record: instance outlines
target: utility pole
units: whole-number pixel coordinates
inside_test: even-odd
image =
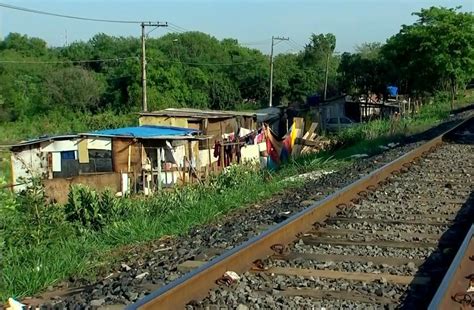
[[[141,25],[142,31],[141,35],[142,51],[142,102],[142,108],[143,112],[147,112],[148,108],[147,107],[147,93],[146,86],[147,88],[146,79],[146,67],[147,63],[146,58],[146,53],[145,44],[146,38],[145,27],[156,27],[150,31],[150,32],[159,27],[166,27],[169,25],[166,23],[162,23],[158,22],[154,23],[150,22],[142,22]]]
[[[326,67],[325,79],[324,94],[324,101],[326,101],[327,97],[327,91],[328,77],[329,61],[330,57],[330,53],[328,50],[327,54]]]
[[[286,38],[282,37],[276,37],[272,36],[271,52],[270,59],[270,81],[269,100],[269,107],[272,107],[272,99],[273,93],[272,89],[273,85],[273,58],[274,42],[275,40],[280,41],[288,41],[289,39],[289,37]]]

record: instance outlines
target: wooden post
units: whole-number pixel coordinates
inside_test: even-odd
[[[157,178],[158,190],[160,190],[162,189],[161,174],[162,167],[161,164],[161,149],[159,148],[157,148],[157,174],[158,172]]]
[[[187,159],[186,161],[186,156],[183,156],[182,174],[182,176],[180,172],[179,174],[182,178],[183,185],[186,184],[186,180],[185,179],[186,175],[185,168],[186,163]]]
[[[300,138],[303,136],[304,132],[304,122],[303,118],[294,118],[293,120],[295,124],[295,132],[296,138]],[[299,156],[302,148],[302,145],[300,144],[296,144],[296,140],[295,143],[295,145],[293,145],[292,152],[291,154],[293,158],[295,158]]]
[[[207,142],[208,156],[208,167],[206,174],[206,179],[209,175],[209,171],[212,167],[212,163],[211,152],[209,140],[211,139],[207,138]]]
[[[128,149],[128,168],[127,172],[130,172],[131,168],[131,144],[129,144]]]
[[[154,171],[153,166],[153,162],[150,160],[150,188],[153,189],[154,192],[156,189],[154,179],[154,175],[153,177]]]
[[[409,97],[408,100],[408,112],[411,117],[411,97]]]
[[[220,122],[220,138],[219,138],[221,142],[220,153],[220,159],[221,164],[220,166],[222,171],[224,168],[224,162],[225,164],[224,157],[224,140],[222,136],[223,136],[222,122]]]
[[[192,147],[192,142],[190,141],[188,141],[188,154],[189,158],[188,162],[189,168],[189,175],[190,183],[193,183],[192,166],[192,160],[193,156]]]
[[[238,164],[242,163],[241,162],[242,155],[241,153],[241,149],[240,140],[238,136],[237,138],[238,143],[237,146],[236,159]],[[237,157],[237,152],[240,155],[238,156]]]

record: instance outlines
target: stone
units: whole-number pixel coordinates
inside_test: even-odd
[[[134,302],[136,299],[137,301],[138,295],[138,293],[134,292],[128,292],[125,294],[128,300]]]
[[[375,290],[375,294],[380,297],[382,297],[384,294],[383,288],[378,288]]]
[[[126,271],[127,272],[131,270],[132,268],[126,264],[124,263],[121,264],[122,271]]]
[[[241,304],[239,304],[236,309],[237,310],[248,310],[249,308],[248,306]]]
[[[135,277],[135,279],[142,279],[146,277],[148,274],[149,276],[149,272],[144,272],[140,274]]]
[[[303,201],[299,204],[303,207],[307,207],[312,205],[316,202],[313,200],[305,200]]]
[[[94,299],[96,300],[91,300],[90,305],[90,306],[97,307],[101,306],[105,303],[105,299]]]

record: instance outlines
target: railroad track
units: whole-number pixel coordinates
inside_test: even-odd
[[[258,236],[208,262],[189,261],[182,264],[196,269],[131,305],[128,309],[218,309],[223,306],[234,308],[313,308],[328,307],[375,308],[379,307],[417,309],[426,308],[448,268],[472,223],[474,192],[474,138],[467,133],[474,132],[474,119],[472,118],[453,130],[434,139],[267,230]],[[463,291],[470,267],[459,268],[455,265],[449,279],[442,282],[451,289],[436,293],[439,302],[451,302],[450,308],[467,304],[470,295]],[[448,295],[462,293],[462,300],[451,299]],[[471,247],[464,246],[464,254],[473,255]],[[447,283],[463,282],[453,288]],[[229,271],[235,272],[240,279],[234,279]],[[464,255],[457,261],[466,265]]]

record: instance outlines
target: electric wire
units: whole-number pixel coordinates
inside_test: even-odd
[[[169,22],[168,25],[169,26],[174,27],[172,28],[178,29],[182,32],[187,32],[191,31],[187,29],[173,23]]]
[[[227,66],[242,65],[256,63],[263,61],[261,60],[257,60],[241,62],[225,63],[206,63],[196,62],[176,61],[172,60],[156,59],[147,59],[149,64],[151,62],[172,63],[177,63],[190,65],[205,66]]]
[[[290,40],[288,40],[300,48],[304,48],[303,49],[307,47],[303,45],[290,38]]]
[[[80,60],[68,60],[46,61],[36,61],[24,60],[26,61],[18,60],[0,60],[1,65],[2,64],[55,64],[76,63],[91,63],[112,62],[117,62],[126,60],[131,59],[139,60],[139,57],[123,57],[119,58],[112,58],[102,59]]]
[[[134,24],[141,24],[143,21],[127,20],[122,20],[104,19],[96,18],[82,17],[55,13],[44,11],[33,9],[21,7],[3,3],[0,3],[0,7],[15,10],[44,15],[52,16],[71,19],[87,21],[98,22],[111,23]]]

